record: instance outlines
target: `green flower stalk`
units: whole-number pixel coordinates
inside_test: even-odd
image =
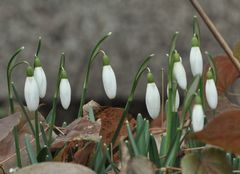
[[[90,72],[91,66],[93,62],[99,53],[99,48],[100,46],[103,42],[104,41],[113,33],[109,32],[108,34],[103,37],[103,38],[98,41],[91,53],[90,57],[88,58],[88,62],[85,76],[83,86],[81,97],[81,99],[78,113],[78,117],[82,117],[83,115],[83,105],[84,105],[87,93],[87,91],[89,79]]]
[[[12,72],[11,70],[15,61],[17,57],[16,56],[25,48],[23,47],[20,48],[13,54],[8,63],[7,68],[7,77],[8,93],[8,98],[10,110],[10,113],[14,113],[14,109],[13,94],[11,87],[12,77]]]
[[[52,135],[54,124],[55,124],[56,116],[57,99],[59,95],[59,90],[61,78],[61,72],[63,67],[64,69],[65,65],[65,54],[63,53],[62,52],[61,57],[58,71],[57,80],[55,91],[53,98],[52,108],[48,117],[47,118],[47,119],[50,123],[50,125],[48,137],[49,137],[48,140],[48,147],[51,144],[52,140]]]
[[[155,54],[152,54],[146,58],[139,68],[135,76],[132,84],[131,91],[128,97],[128,99],[123,112],[120,120],[117,127],[116,131],[114,133],[113,137],[111,141],[111,145],[112,143],[113,147],[116,141],[123,124],[125,119],[126,119],[127,111],[128,113],[131,104],[134,98],[134,94],[139,80],[142,75],[147,68],[148,63],[150,60],[154,55]]]

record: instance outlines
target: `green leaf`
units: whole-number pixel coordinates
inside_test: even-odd
[[[232,174],[232,170],[231,167],[228,162],[225,155],[225,152],[215,148],[207,148],[202,151],[201,155],[200,155],[197,153],[192,153],[185,155],[181,162],[182,172],[184,174],[194,174],[192,173],[199,174],[225,174]]]
[[[160,159],[158,153],[157,145],[154,137],[151,133],[150,135],[149,150],[149,157],[152,162],[158,167],[160,167]]]
[[[128,135],[131,145],[133,149],[134,155],[137,156],[139,155],[139,150],[138,149],[135,141],[132,134],[132,131],[128,122],[127,120],[126,123],[126,124]]]
[[[35,153],[32,146],[30,142],[29,136],[27,135],[25,135],[25,140],[24,138],[25,142],[25,143],[27,151],[29,158],[29,159],[32,165],[33,164],[38,163],[36,158]]]
[[[52,122],[51,121],[53,116],[53,107],[49,112],[46,118],[46,121],[48,124]]]
[[[186,114],[188,111],[191,105],[191,104],[196,92],[197,92],[199,85],[199,84],[201,77],[200,75],[196,75],[187,92],[185,99],[184,98],[183,109],[182,114],[181,127],[183,127],[186,115]]]

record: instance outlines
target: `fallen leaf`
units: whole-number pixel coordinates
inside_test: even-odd
[[[12,131],[15,125],[16,126],[18,130],[19,144],[21,152],[22,165],[25,166],[29,164],[28,156],[25,147],[24,140],[25,134],[29,134],[29,135],[33,141],[33,138],[31,130],[29,125],[25,117],[26,116],[23,116],[21,112],[17,112],[13,114],[6,117],[2,119],[0,119],[0,165],[7,174],[10,168],[15,168],[16,166],[16,162],[15,145],[13,136]],[[29,115],[31,122],[34,122],[34,114],[30,113]],[[39,121],[40,121],[44,122],[44,118],[39,114]]]
[[[95,174],[95,172],[88,168],[82,165],[76,164],[67,163],[53,162],[45,162],[43,163],[35,164],[21,169],[14,174],[67,174]]]
[[[215,148],[207,148],[202,151],[201,154],[197,153],[198,152],[192,153],[188,153],[190,154],[185,155],[181,161],[182,173],[185,174],[232,174],[232,170],[231,167],[226,158],[225,152]]]
[[[208,122],[202,131],[197,132],[189,134],[189,138],[197,139],[198,140],[203,142],[207,144],[215,145],[220,147],[227,151],[230,151],[236,154],[240,155],[240,109],[236,109],[238,110],[232,110],[226,111],[213,118],[212,120]]]

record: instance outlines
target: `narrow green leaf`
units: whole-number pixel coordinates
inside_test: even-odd
[[[134,155],[137,156],[139,155],[139,151],[137,147],[136,143],[133,137],[131,129],[128,121],[126,121],[126,124],[128,135],[131,145],[133,149]]]
[[[36,158],[35,153],[32,146],[30,142],[29,136],[27,135],[26,134],[24,139],[26,148],[29,158],[29,159],[32,165],[33,164],[38,163]]]
[[[149,150],[149,157],[152,162],[158,167],[160,167],[160,159],[158,153],[159,155],[158,151],[157,146],[155,139],[151,133],[150,135]]]
[[[46,118],[46,122],[49,123],[51,122],[53,115],[53,107],[49,112]]]
[[[191,104],[196,92],[197,92],[199,85],[199,84],[201,77],[200,75],[196,75],[187,92],[185,99],[184,98],[183,109],[182,113],[181,128],[182,128],[184,124],[187,111],[189,110]]]
[[[42,138],[45,146],[46,144],[48,147],[48,142],[46,133],[42,124],[42,122],[40,122],[40,129],[42,134]]]

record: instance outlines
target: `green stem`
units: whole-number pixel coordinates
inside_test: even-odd
[[[8,63],[7,68],[7,77],[8,93],[8,98],[10,110],[10,113],[14,113],[14,107],[13,96],[11,86],[12,78],[11,71],[10,69],[12,68],[12,64],[13,64],[16,57],[24,48],[25,47],[22,47],[20,48],[13,54]]]
[[[126,104],[120,120],[117,127],[116,131],[114,133],[113,137],[111,141],[112,145],[114,146],[114,145],[116,141],[123,124],[131,104],[133,100],[135,91],[139,80],[141,76],[146,69],[147,68],[147,64],[149,61],[154,55],[153,54],[149,56],[148,56],[141,65],[136,74],[132,85],[131,91]]]
[[[52,110],[53,110],[51,118],[49,131],[48,138],[49,136],[48,143],[48,147],[51,144],[52,140],[52,135],[54,124],[55,126],[56,115],[57,99],[59,95],[59,88],[61,77],[61,71],[62,67],[65,67],[65,54],[63,53],[62,52],[61,57],[59,67],[58,73],[56,86],[55,88],[55,92],[53,98]]]
[[[35,135],[36,149],[37,154],[40,152],[41,148],[39,138],[39,122],[38,115],[38,111],[35,111]]]
[[[168,68],[169,66],[168,75],[168,86],[169,84],[168,90],[168,94],[169,94],[168,98],[167,113],[166,112],[167,118],[166,116],[167,122],[167,127],[166,131],[167,131],[166,137],[165,150],[165,154],[167,154],[171,145],[172,129],[172,124],[174,115],[172,110],[173,108],[173,95],[172,95],[174,91],[173,90],[173,69],[174,59],[173,55],[176,45],[176,43],[178,36],[179,33],[177,32],[176,31],[172,38],[170,51],[169,52],[169,57]]]
[[[19,140],[18,135],[19,137],[18,133],[17,126],[14,126],[13,131],[14,138],[15,144],[15,148],[17,163],[17,165],[20,169],[22,167],[21,158],[20,149],[19,144]]]
[[[17,100],[17,101],[19,104],[22,110],[22,111],[26,118],[31,130],[33,135],[35,136],[35,131],[31,121],[25,108],[20,98],[19,97],[19,96],[13,82],[11,82],[11,86],[13,90],[15,96]]]
[[[83,87],[82,91],[80,104],[78,113],[78,117],[82,117],[83,115],[83,106],[85,102],[87,91],[87,90],[89,79],[90,72],[91,66],[93,62],[98,54],[100,45],[104,42],[103,41],[107,39],[111,34],[111,32],[109,33],[101,39],[99,41],[95,46],[91,53],[90,57],[88,58],[88,62],[85,78],[84,80]]]

